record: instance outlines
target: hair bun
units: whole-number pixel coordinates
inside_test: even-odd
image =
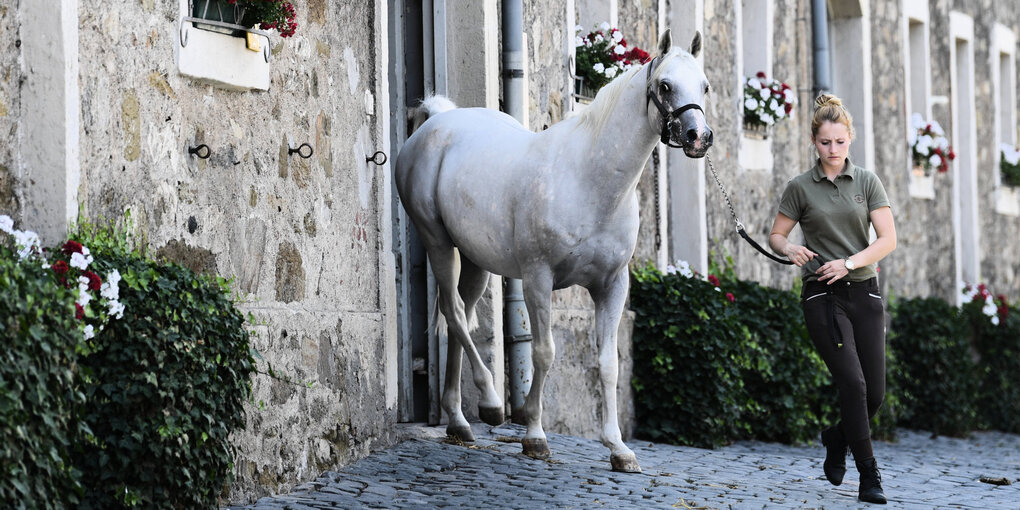
[[[821,94],[816,98],[815,103],[815,107],[819,108],[827,106],[842,106],[842,102],[839,98],[834,95],[830,94]]]

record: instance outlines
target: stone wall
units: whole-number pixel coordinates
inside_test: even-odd
[[[19,12],[17,4],[6,3],[0,6],[0,25],[6,28],[0,31],[0,214],[11,216],[20,226],[21,214],[21,206],[17,191],[19,185],[16,181],[17,175],[17,152],[19,119],[21,115],[20,96],[21,68],[21,49]]]
[[[243,311],[253,315],[257,350],[275,370],[294,381],[290,383],[261,374],[255,378],[253,400],[265,407],[248,409],[248,427],[234,438],[239,450],[234,500],[283,491],[291,484],[367,454],[371,448],[390,443],[395,411],[385,369],[391,358],[386,341],[396,342],[383,302],[382,249],[387,231],[383,223],[383,170],[365,164],[365,156],[380,148],[381,120],[367,113],[366,100],[378,112],[376,13],[372,3],[319,0],[300,5],[297,36],[287,39],[272,35],[271,85],[268,92],[230,92],[188,79],[177,73],[172,48],[178,41],[178,2],[138,1],[112,10],[99,0],[82,1],[80,50],[82,201],[87,218],[121,218],[129,209],[137,235],[151,251],[203,271],[233,278],[233,286],[244,298]],[[310,160],[288,155],[288,147],[308,142],[315,150]],[[213,155],[206,161],[188,155],[187,147],[207,143]]]

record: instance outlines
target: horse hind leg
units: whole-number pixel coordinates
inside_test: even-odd
[[[555,357],[555,346],[552,336],[550,317],[552,282],[551,275],[532,275],[524,279],[524,295],[532,330],[532,357],[534,372],[530,389],[526,397],[524,408],[527,430],[522,441],[523,453],[531,458],[548,459],[551,454],[542,424],[542,396],[545,379]]]
[[[476,305],[483,294],[490,280],[491,273],[480,268],[461,254],[460,258],[461,266],[458,290],[464,304],[469,334],[477,326]],[[502,424],[505,420],[505,412],[503,402],[498,395],[483,395],[479,403],[478,413],[483,422],[494,426]],[[478,375],[478,371],[473,368],[473,375]]]

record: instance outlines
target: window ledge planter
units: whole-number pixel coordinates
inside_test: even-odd
[[[224,0],[179,0],[181,13],[175,57],[180,74],[227,90],[268,90],[270,85],[271,41],[267,32],[237,23],[243,23],[243,13],[239,13]]]

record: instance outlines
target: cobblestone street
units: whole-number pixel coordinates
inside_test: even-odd
[[[640,475],[610,472],[607,449],[596,440],[549,434],[553,458],[548,461],[533,460],[521,454],[523,427],[512,425],[493,427],[475,424],[476,443],[469,446],[451,444],[441,437],[443,428],[417,428],[413,433],[419,436],[373,454],[337,472],[326,472],[315,481],[298,486],[289,494],[263,498],[250,508],[265,509],[380,508],[552,509],[633,508],[842,508],[875,507],[857,500],[857,474],[849,457],[847,478],[839,488],[828,484],[822,473],[823,448],[819,445],[800,446],[744,441],[715,451],[637,441],[630,442],[644,470]],[[889,503],[885,508],[926,509],[937,508],[1020,509],[1020,436],[991,432],[974,433],[969,439],[933,438],[923,432],[900,430],[897,443],[876,442],[875,449]],[[1006,478],[1013,484],[998,486],[980,479]]]

